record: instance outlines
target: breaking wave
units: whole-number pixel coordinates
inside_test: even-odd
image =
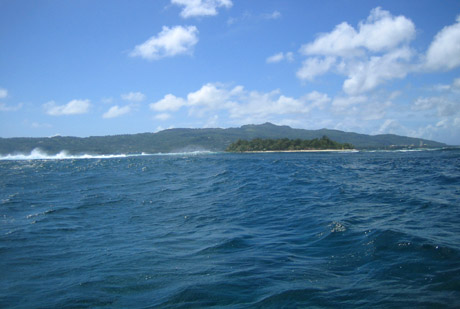
[[[135,154],[80,154],[77,155],[71,154],[67,151],[64,150],[56,154],[49,154],[40,149],[36,148],[37,149],[32,150],[30,154],[9,154],[4,156],[0,156],[0,160],[55,160],[78,159],[100,159],[121,158],[130,157],[159,155],[164,156],[196,155],[205,154],[212,154],[216,152],[206,151],[180,152],[170,153],[159,153],[151,154],[147,153]]]
[[[158,153],[152,154],[150,155],[165,156],[184,156],[197,155],[216,154],[220,152],[215,152],[203,150],[199,150],[201,151],[180,152],[162,153]],[[146,155],[144,152],[143,155]]]
[[[74,159],[91,159],[95,158],[99,159],[102,158],[113,158],[125,157],[129,156],[125,154],[103,155],[97,155],[87,154],[73,155],[64,150],[56,154],[49,154],[39,149],[33,149],[30,154],[9,154],[5,156],[0,156],[0,160],[51,160]]]

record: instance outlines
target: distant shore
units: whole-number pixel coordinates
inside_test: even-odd
[[[232,152],[235,153],[289,153],[308,152],[356,152],[359,150],[355,149],[309,149],[307,150],[276,150],[256,151],[250,151]]]

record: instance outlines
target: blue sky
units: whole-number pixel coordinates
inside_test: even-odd
[[[308,129],[328,128],[370,134],[390,133],[432,139],[452,144],[460,144],[460,2],[451,0],[439,1],[344,1],[256,0],[248,1],[226,0],[84,1],[30,1],[0,0],[0,137],[69,135],[83,136],[149,132],[170,128],[229,127],[267,122]]]

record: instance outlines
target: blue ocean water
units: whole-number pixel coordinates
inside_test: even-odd
[[[434,307],[460,307],[460,150],[438,150],[413,152],[302,153],[227,154],[221,153],[85,158],[33,160],[0,160],[0,307],[13,308],[125,307],[136,308],[200,308],[204,307],[265,308],[337,307],[341,308]]]

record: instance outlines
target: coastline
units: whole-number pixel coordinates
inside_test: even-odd
[[[249,151],[233,152],[229,152],[232,153],[290,153],[309,152],[357,152],[360,150],[354,149],[310,149],[306,150],[275,150],[255,151]]]

